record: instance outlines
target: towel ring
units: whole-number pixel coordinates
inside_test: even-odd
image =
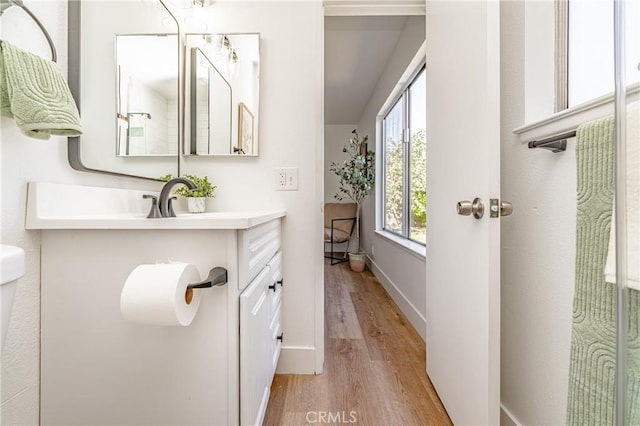
[[[17,6],[27,13],[38,26],[41,30],[47,41],[50,47],[52,55],[52,61],[57,63],[57,53],[53,42],[48,32],[44,26],[41,22],[24,4],[22,0],[0,0],[0,15],[2,15],[6,9],[14,5]]]

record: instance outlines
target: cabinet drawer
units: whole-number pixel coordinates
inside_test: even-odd
[[[281,229],[280,218],[270,222],[245,230],[239,231],[239,289],[242,290],[247,284],[253,280],[280,248],[281,244]]]

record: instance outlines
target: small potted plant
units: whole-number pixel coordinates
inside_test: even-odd
[[[183,176],[192,181],[196,184],[197,188],[192,190],[182,185],[173,192],[176,195],[182,196],[187,199],[188,209],[189,213],[203,213],[206,209],[206,202],[208,198],[215,198],[214,192],[217,186],[212,185],[207,176],[201,178],[197,176],[189,174]],[[168,175],[161,178],[164,180],[170,180],[172,176]]]
[[[367,142],[368,136],[360,138],[355,128],[352,132],[353,136],[347,145],[342,150],[350,156],[341,164],[332,161],[330,169],[338,176],[340,186],[338,192],[334,197],[336,200],[341,201],[346,197],[354,201],[357,205],[356,216],[356,230],[357,252],[349,252],[350,267],[354,272],[361,272],[364,270],[366,253],[360,250],[360,236],[359,232],[360,224],[360,216],[361,204],[369,194],[373,188],[375,177],[374,159],[375,153],[367,149]]]

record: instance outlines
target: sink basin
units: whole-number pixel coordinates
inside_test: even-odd
[[[144,194],[158,195],[158,192],[35,182],[30,182],[28,187],[26,229],[239,229],[246,229],[286,215],[285,209],[245,211],[213,212],[196,214],[178,212],[177,217],[149,219],[146,217],[150,207],[150,201],[142,198]]]

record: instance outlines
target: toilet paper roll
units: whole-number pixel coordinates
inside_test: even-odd
[[[139,324],[173,326],[186,326],[190,324],[196,315],[200,302],[201,296],[200,291],[187,289],[187,284],[199,282],[200,278],[199,272],[194,265],[186,263],[169,263],[165,264],[138,265],[129,275],[121,292],[120,309],[123,317],[126,321]]]

